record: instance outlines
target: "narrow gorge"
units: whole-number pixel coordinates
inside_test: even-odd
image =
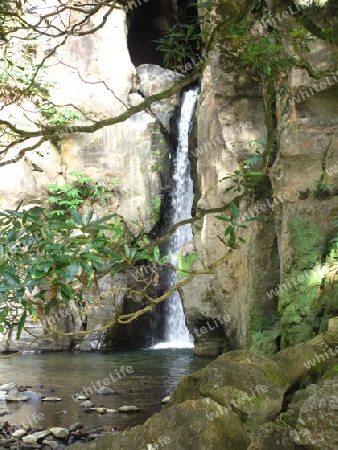
[[[338,101],[338,8],[334,0],[156,0],[72,2],[23,0],[7,1],[0,8],[1,95],[0,126],[0,359],[0,402],[19,394],[21,382],[16,381],[12,366],[5,358],[20,352],[18,367],[24,372],[24,358],[29,358],[53,381],[53,363],[85,386],[109,369],[110,357],[122,367],[135,367],[135,374],[118,382],[115,400],[140,402],[142,418],[118,414],[103,418],[104,426],[122,426],[122,432],[84,438],[72,448],[119,449],[169,449],[334,450],[338,448],[337,398],[338,368]],[[90,368],[86,379],[80,359],[93,366],[98,357],[100,372]],[[63,409],[76,422],[76,405],[70,400]],[[92,407],[101,423],[98,408],[112,409],[109,398]],[[57,419],[42,405],[46,428]],[[77,387],[72,382],[64,390],[68,399]],[[31,374],[28,383],[49,386]],[[65,354],[74,359],[74,374],[69,369]],[[19,418],[29,408],[13,408]],[[38,437],[33,448],[47,448]],[[154,369],[153,375],[147,366],[146,355]],[[67,418],[56,425],[69,426]]]

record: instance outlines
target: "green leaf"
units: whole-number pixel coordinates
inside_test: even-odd
[[[226,236],[230,234],[234,231],[234,227],[231,225],[227,227],[224,233],[224,236]]]
[[[247,222],[253,221],[257,221],[262,220],[262,217],[260,216],[254,216],[256,217],[252,217],[245,220]]]
[[[66,281],[69,282],[73,281],[74,278],[77,274],[80,266],[78,262],[73,262],[68,266],[66,274]]]
[[[249,171],[251,172],[244,172],[244,176],[248,177],[251,176],[262,176],[265,174],[262,172],[253,172]]]
[[[94,213],[94,209],[92,208],[90,208],[85,220],[85,225],[87,225],[87,227],[90,223],[92,219]]]
[[[154,260],[157,261],[159,261],[160,255],[160,250],[158,246],[156,246],[153,251]]]
[[[125,253],[127,258],[131,257],[130,256],[130,250],[127,244],[125,244],[124,247]]]
[[[77,225],[83,225],[83,222],[81,214],[75,209],[71,209],[70,213],[73,220]]]
[[[233,219],[238,219],[239,215],[239,210],[236,204],[232,201],[230,204],[230,207]]]
[[[12,271],[5,271],[3,274],[3,275],[6,279],[10,286],[19,286],[20,284],[20,280],[18,276]]]
[[[27,311],[25,310],[23,314],[21,316],[19,321],[18,326],[17,332],[16,339],[20,339],[21,335],[25,322],[27,315]]]
[[[67,285],[65,283],[59,282],[59,285],[62,299],[67,303],[71,300],[74,294],[73,295],[73,290]]]
[[[229,218],[224,216],[215,216],[215,218],[217,218],[219,220],[228,222],[232,222],[232,219]]]
[[[246,241],[244,238],[240,237],[238,237],[238,240],[243,243],[244,243],[245,245]]]

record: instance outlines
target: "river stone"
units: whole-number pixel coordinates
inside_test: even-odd
[[[83,428],[83,425],[82,424],[78,422],[79,423],[76,423],[68,427],[69,431],[72,432],[76,431]]]
[[[17,430],[12,433],[12,437],[20,439],[21,438],[26,435],[27,435],[27,432],[23,429],[19,429]]]
[[[224,410],[213,400],[205,398],[195,401],[190,400],[163,410],[149,418],[143,425],[133,427],[130,431],[116,434],[109,434],[96,440],[95,450],[115,450],[148,449],[152,443],[152,448],[166,448],[170,450],[225,450],[246,450],[250,441],[237,415],[231,412],[224,414]],[[92,448],[90,444],[75,444],[71,450],[86,450]],[[217,415],[213,420],[208,419],[209,414]]]
[[[53,435],[55,438],[64,439],[69,437],[70,433],[68,429],[67,428],[57,427],[52,427],[54,428],[50,428],[49,430]]]
[[[105,414],[107,412],[107,408],[99,407],[97,408],[91,408],[92,411],[95,411],[100,414]]]
[[[100,388],[97,392],[97,395],[99,395],[103,396],[116,394],[116,393],[113,389],[106,387],[102,387],[104,388]]]
[[[6,401],[7,397],[6,391],[0,391],[0,401]]]
[[[85,408],[86,409],[94,407],[94,403],[92,401],[88,400],[85,401],[81,403],[81,407]]]
[[[125,405],[123,405],[123,406],[119,408],[119,412],[122,413],[131,413],[140,412],[140,408],[137,407],[132,405],[131,406]]]
[[[8,391],[14,389],[16,387],[16,383],[15,382],[11,382],[9,383],[8,383],[0,385],[0,391]]]
[[[195,399],[208,397],[214,400],[227,409],[235,411],[243,421],[245,428],[249,431],[254,431],[263,423],[276,416],[281,410],[285,392],[289,386],[289,379],[278,365],[269,358],[242,350],[238,350],[221,355],[206,367],[183,378],[179,383],[168,405],[178,404],[188,399]]]
[[[112,413],[117,413],[118,411],[114,409],[108,408],[107,408],[106,412],[109,413],[114,414]]]
[[[170,400],[171,397],[169,396],[167,396],[162,399],[162,404],[167,404]]]
[[[56,441],[54,441],[46,439],[42,441],[42,444],[45,446],[47,446],[52,449],[58,449],[59,447],[59,443]]]
[[[8,394],[6,398],[6,401],[9,402],[23,402],[28,400],[28,398],[21,393],[17,391],[13,390],[11,390]]]
[[[82,401],[87,400],[90,398],[84,395],[77,395],[79,396],[75,396],[75,399],[79,401]]]
[[[33,443],[31,444],[37,443],[37,436],[33,434],[29,434],[31,435],[24,436],[22,439],[23,442],[26,443]]]
[[[44,398],[40,401],[49,402],[57,402],[61,401],[61,398],[55,397],[46,397]]]
[[[47,429],[42,431],[32,433],[28,436],[26,437],[31,437],[35,439],[35,442],[38,442],[39,440],[43,440],[43,439],[51,434],[51,431]],[[29,442],[29,439],[28,441],[25,442]]]
[[[24,391],[23,394],[26,397],[30,400],[35,401],[41,401],[41,394],[33,391]]]
[[[0,408],[0,417],[2,417],[8,414],[10,414],[10,411],[6,408]]]

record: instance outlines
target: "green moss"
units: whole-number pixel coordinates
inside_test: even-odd
[[[275,286],[278,281],[277,276],[278,263],[274,261],[269,272],[262,275],[256,274],[252,290],[252,295],[253,301],[250,312],[250,320],[248,330],[248,343],[249,350],[255,353],[267,356],[274,354],[278,351],[278,347],[276,341],[280,333],[277,306],[277,297],[270,299],[266,296],[266,292],[268,292]]]
[[[284,279],[282,284],[282,288],[279,292],[279,312],[281,324],[281,348],[284,348],[308,341],[316,335],[320,327],[320,319],[314,307],[320,294],[320,288],[322,284],[324,272],[321,262],[326,250],[326,237],[318,224],[311,218],[296,215],[291,219],[290,226],[290,245],[293,250],[293,254],[292,263],[289,268],[288,272],[284,272]]]
[[[320,323],[318,331],[320,333],[326,331],[328,322],[331,317],[338,316],[338,274],[336,274],[337,264],[336,259],[329,257],[326,262],[325,266],[325,270],[327,274],[321,285],[321,295],[314,301],[312,305],[312,309],[316,317],[320,318]]]
[[[201,298],[201,302],[204,303],[214,303],[214,300],[212,296],[211,291],[207,289],[207,290],[202,293]]]
[[[291,221],[290,226],[290,245],[294,251],[293,267],[297,270],[311,269],[316,263],[320,261],[325,250],[326,240],[326,236],[317,224],[311,218],[305,218],[295,215]]]
[[[285,348],[289,346],[293,346],[300,343],[305,342],[313,338],[315,334],[315,330],[318,326],[318,321],[312,307],[313,303],[318,296],[318,291],[322,281],[322,272],[319,265],[306,272],[302,272],[292,271],[285,284],[286,287],[290,286],[290,289],[279,291],[279,307],[281,326],[281,348]],[[298,276],[301,275],[306,275],[305,281],[300,282]]]
[[[274,354],[278,351],[278,347],[276,341],[279,335],[280,335],[280,331],[279,324],[276,324],[276,326],[270,330],[258,331],[253,332],[251,336],[252,338],[251,342],[250,351],[259,354],[268,356]]]
[[[193,264],[198,260],[198,254],[196,253],[190,253],[192,254],[185,255],[179,254],[178,257],[178,276],[180,277],[184,277],[188,276],[192,269]]]

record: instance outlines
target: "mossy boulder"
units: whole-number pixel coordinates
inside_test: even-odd
[[[223,342],[222,342],[218,340],[204,340],[202,341],[198,341],[195,343],[194,350],[194,354],[201,356],[208,357],[215,357],[219,355],[222,351]]]
[[[270,450],[271,448],[279,450],[296,450],[300,449],[317,450],[336,450],[338,447],[338,417],[336,413],[338,406],[338,374],[331,368],[318,382],[318,384],[311,384],[305,389],[301,389],[295,392],[292,397],[286,412],[280,415],[275,422],[262,425],[257,431],[248,450]]]
[[[284,426],[277,424],[269,422],[260,426],[251,444],[248,448],[248,450],[294,450],[296,449],[292,434],[290,429]]]
[[[319,349],[309,344],[298,344],[296,346],[284,349],[271,357],[272,360],[277,363],[286,374],[289,378],[291,385],[300,381],[308,370],[308,368],[306,365],[308,361],[312,361],[318,353]]]
[[[296,392],[293,396],[286,412],[280,416],[280,420],[293,430],[293,435],[296,448],[335,450],[338,448],[338,417],[337,413],[338,407],[338,374],[330,369],[319,381],[317,385],[311,384],[305,389]]]
[[[162,411],[154,415],[142,425],[133,428],[129,431],[119,434],[110,434],[96,440],[90,444],[73,445],[73,450],[93,449],[98,450],[129,450],[133,449],[144,450],[159,448],[164,448],[168,450],[204,450],[208,449],[217,450],[223,450],[225,445],[228,450],[246,450],[250,442],[249,438],[242,425],[237,415],[232,412],[226,413],[222,407],[212,400],[207,398],[198,400],[190,400]]]
[[[333,317],[335,318],[330,319],[328,323],[328,328],[326,332],[324,333],[323,337],[325,342],[331,347],[337,347],[338,345],[338,317]]]
[[[238,350],[221,355],[205,368],[182,379],[170,401],[170,405],[178,404],[191,398],[195,399],[209,397],[221,405],[228,411],[232,411],[238,414],[247,430],[255,430],[261,424],[276,416],[281,410],[284,394],[289,385],[289,380],[283,371],[275,362],[264,356],[252,354],[246,351]]]

